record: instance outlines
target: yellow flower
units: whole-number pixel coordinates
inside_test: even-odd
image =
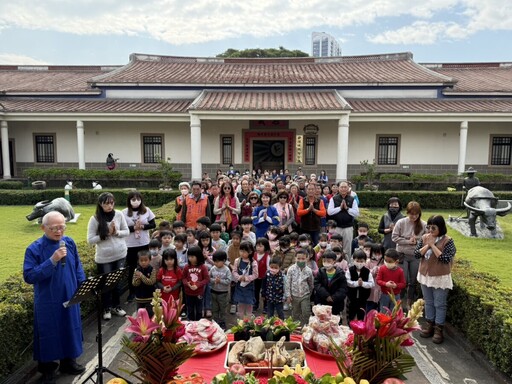
[[[284,378],[291,375],[296,374],[297,374],[302,377],[306,377],[307,375],[311,373],[311,371],[309,367],[301,367],[298,363],[294,369],[291,368],[287,365],[284,366],[282,371],[274,371],[274,377],[277,378]]]

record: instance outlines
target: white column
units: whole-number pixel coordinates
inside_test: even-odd
[[[465,165],[467,148],[467,141],[468,125],[468,121],[462,121],[460,124],[460,128],[459,149],[458,170],[458,174],[463,174],[465,169]]]
[[[348,159],[348,155],[349,125],[349,115],[345,114],[340,118],[338,125],[337,162],[336,167],[336,181],[347,180]]]
[[[0,121],[0,134],[2,154],[3,174],[3,179],[10,179],[11,177],[10,167],[9,146],[9,140],[8,125],[6,121]]]
[[[191,178],[197,180],[201,180],[202,174],[202,160],[201,156],[202,152],[201,139],[201,122],[198,116],[191,114],[190,116],[191,120],[190,124],[191,146]]]
[[[78,161],[78,165],[79,169],[85,170],[85,154],[84,133],[84,125],[82,121],[77,119],[76,123],[77,135],[77,145]]]

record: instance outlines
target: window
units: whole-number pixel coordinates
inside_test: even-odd
[[[233,164],[233,143],[234,139],[233,136],[221,136],[221,150],[222,164],[227,164],[225,165]]]
[[[316,165],[316,147],[317,137],[315,136],[306,136],[304,137],[305,143],[305,148],[304,152],[305,156],[305,165]]]
[[[34,136],[35,146],[35,163],[56,163],[55,148],[55,134],[38,134]]]
[[[158,163],[164,158],[163,149],[163,135],[142,135],[143,147],[143,163]]]
[[[377,165],[398,165],[399,142],[400,136],[377,136]]]
[[[512,136],[505,137],[491,136],[491,165],[510,165],[511,163]]]

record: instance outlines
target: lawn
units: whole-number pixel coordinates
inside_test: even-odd
[[[498,222],[505,233],[505,240],[499,240],[472,238],[468,238],[449,228],[449,235],[453,237],[457,248],[457,257],[470,260],[477,271],[486,272],[496,275],[500,278],[504,286],[512,288],[512,276],[510,264],[510,251],[512,247],[512,214],[502,218],[498,218]],[[25,249],[33,240],[41,236],[42,232],[39,225],[27,221],[25,216],[32,211],[32,206],[1,206],[0,210],[4,223],[9,223],[5,231],[0,232],[0,244],[4,244],[6,248],[3,253],[3,260],[7,261],[0,264],[0,282],[11,274],[21,271]],[[95,206],[89,205],[87,206],[74,206],[75,212],[82,214],[76,223],[69,223],[66,234],[78,242],[86,240],[87,226],[89,218],[94,214]],[[456,216],[460,215],[462,211],[425,211],[421,217],[425,220],[434,213],[441,213],[447,219],[449,215]],[[379,215],[385,212],[379,210],[370,210],[372,216]]]

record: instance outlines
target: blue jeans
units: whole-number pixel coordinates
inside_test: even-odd
[[[388,309],[391,311],[392,311],[394,307],[394,303],[392,301],[389,295],[385,293],[383,293],[381,297],[379,302],[380,306],[380,311],[381,313],[385,313],[385,311],[384,307],[390,308]],[[400,294],[394,296],[396,301],[400,300]]]
[[[423,292],[423,298],[425,301],[425,316],[426,320],[433,322],[438,325],[444,325],[446,316],[447,308],[447,298],[449,289],[445,289],[429,287],[425,285],[421,284],[422,294]]]
[[[104,310],[117,307],[120,305],[120,300],[121,292],[120,283],[112,290],[102,294],[102,302]],[[125,266],[125,258],[124,258],[108,263],[97,263],[98,274],[103,274],[115,271]]]

